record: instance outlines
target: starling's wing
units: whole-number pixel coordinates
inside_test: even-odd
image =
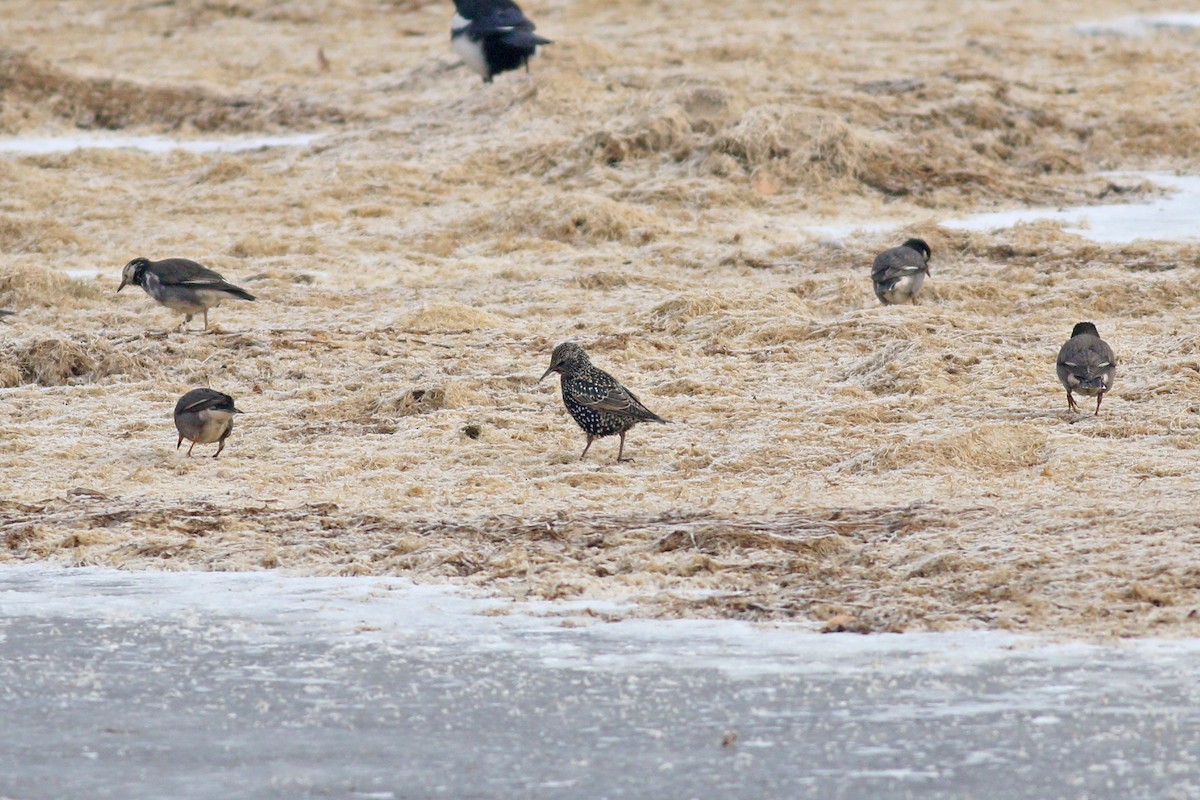
[[[569,399],[582,406],[647,421],[666,421],[645,407],[635,395],[606,373],[599,370],[592,370],[593,374],[578,377],[563,387]]]
[[[885,251],[877,256],[872,266],[872,280],[877,283],[884,283],[898,279],[902,277],[925,271],[927,264],[918,252],[908,247],[896,247]]]
[[[255,300],[254,296],[242,289],[228,282],[218,273],[188,259],[174,258],[156,262],[151,272],[158,280],[160,284],[171,286],[180,286],[198,290],[206,289],[220,291],[247,300]]]
[[[223,282],[223,277],[218,273],[191,260],[179,258],[172,258],[152,263],[150,270],[163,285],[188,285],[192,284],[201,285]]]
[[[208,388],[198,388],[190,391],[180,398],[175,409],[175,415],[191,412],[196,413],[206,410],[218,410],[234,412],[235,408],[233,398],[223,393]]]
[[[1097,337],[1089,334],[1081,334],[1068,341],[1060,351],[1057,363],[1059,377],[1069,389],[1077,387],[1090,388],[1110,388],[1116,371],[1115,357],[1109,345]]]

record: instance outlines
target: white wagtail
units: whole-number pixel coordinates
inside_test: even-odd
[[[525,66],[528,71],[528,61],[536,52],[538,46],[552,42],[535,34],[535,26],[512,0],[455,0],[456,12],[452,22],[451,39],[452,48],[472,70],[481,75],[485,83],[490,83],[496,74]]]
[[[1078,410],[1072,392],[1097,397],[1095,416],[1098,414],[1104,394],[1112,388],[1116,375],[1116,361],[1111,347],[1099,337],[1096,326],[1090,322],[1080,322],[1074,326],[1071,337],[1060,349],[1056,363],[1057,374],[1066,390],[1069,410]]]
[[[876,295],[883,304],[897,304],[909,302],[915,305],[925,278],[929,273],[928,261],[932,251],[923,239],[909,239],[901,246],[885,250],[875,258],[872,269],[872,278]]]
[[[227,282],[220,274],[188,259],[176,258],[154,261],[139,257],[132,260],[124,267],[118,293],[127,285],[138,285],[157,302],[185,316],[184,325],[190,322],[194,315],[203,313],[205,330],[208,325],[207,315],[209,308],[216,307],[225,299],[236,298],[253,301],[255,297],[246,291]]]
[[[185,438],[192,442],[186,455],[190,457],[195,444],[220,443],[213,458],[218,458],[233,427],[233,416],[242,412],[235,407],[233,397],[208,388],[197,388],[186,393],[177,402],[174,412],[174,421],[179,435],[177,450]]]

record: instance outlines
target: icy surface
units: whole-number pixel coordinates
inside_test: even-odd
[[[1105,35],[1112,34],[1130,36],[1144,36],[1167,30],[1191,30],[1200,29],[1200,13],[1171,13],[1167,14],[1127,16],[1104,21],[1092,21],[1074,25],[1072,28],[1076,33],[1092,35]]]
[[[972,215],[965,218],[943,222],[944,227],[974,230],[990,230],[1010,227],[1019,223],[1053,220],[1068,223],[1066,230],[1103,243],[1125,243],[1140,239],[1164,241],[1200,240],[1200,176],[1181,176],[1162,173],[1123,174],[1122,178],[1147,179],[1172,190],[1169,194],[1147,202],[1137,203],[1074,207],[1061,209],[1021,209]]]
[[[158,573],[6,567],[0,572],[0,721],[11,732],[0,747],[0,796],[151,798],[328,797],[764,797],[1195,797],[1200,781],[1192,734],[1200,718],[1200,691],[1193,674],[1200,643],[1145,640],[1111,645],[1057,644],[1003,634],[966,633],[893,636],[819,635],[796,627],[724,622],[596,622],[605,607],[578,604],[558,609],[564,616],[533,616],[499,602],[391,579],[287,578],[261,573]]]
[[[187,140],[158,136],[119,136],[86,133],[68,136],[0,138],[0,154],[21,155],[39,155],[67,152],[82,149],[132,149],[152,153],[166,153],[177,149],[194,153],[229,153],[273,147],[307,145],[319,138],[320,134],[297,134],[282,136],[257,136],[232,138]]]

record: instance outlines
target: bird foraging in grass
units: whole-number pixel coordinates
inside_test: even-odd
[[[1073,392],[1096,397],[1097,402],[1094,416],[1098,415],[1104,394],[1112,388],[1116,375],[1116,361],[1111,347],[1100,338],[1096,326],[1090,322],[1080,322],[1075,325],[1070,338],[1060,349],[1057,360],[1057,373],[1067,392],[1069,410],[1078,411]]]
[[[214,460],[220,455],[233,428],[233,416],[242,412],[235,407],[233,398],[226,394],[207,388],[197,388],[186,393],[178,400],[174,412],[174,421],[179,435],[177,450],[185,438],[192,442],[187,453],[189,458],[196,443],[207,444],[218,442],[217,452],[213,456]]]
[[[203,313],[205,330],[208,326],[208,308],[217,307],[224,299],[235,298],[252,301],[256,299],[252,294],[228,282],[218,273],[188,259],[176,258],[154,261],[139,257],[130,261],[123,269],[119,292],[127,285],[138,285],[158,303],[186,316],[181,328],[191,321],[194,315]]]
[[[584,459],[594,439],[619,434],[620,443],[617,461],[623,461],[623,449],[626,432],[640,422],[648,421],[662,423],[670,422],[651,411],[631,392],[608,373],[592,365],[588,356],[581,346],[573,342],[564,342],[553,350],[550,366],[538,381],[543,380],[554,371],[560,373],[562,397],[565,407],[587,436],[587,441],[580,459]]]
[[[907,302],[915,305],[925,279],[929,274],[928,262],[931,255],[931,249],[923,239],[908,239],[903,245],[883,251],[874,259],[872,270],[872,277],[875,294],[883,304],[899,304]]]
[[[451,40],[452,48],[471,69],[480,75],[485,83],[491,83],[496,74],[525,67],[528,72],[528,60],[536,53],[538,46],[553,43],[535,34],[535,26],[512,0],[455,0],[456,13],[452,21]]]

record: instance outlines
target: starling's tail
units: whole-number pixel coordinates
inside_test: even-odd
[[[255,296],[245,290],[223,281],[220,285],[221,291],[238,298],[251,301],[256,300]]]

